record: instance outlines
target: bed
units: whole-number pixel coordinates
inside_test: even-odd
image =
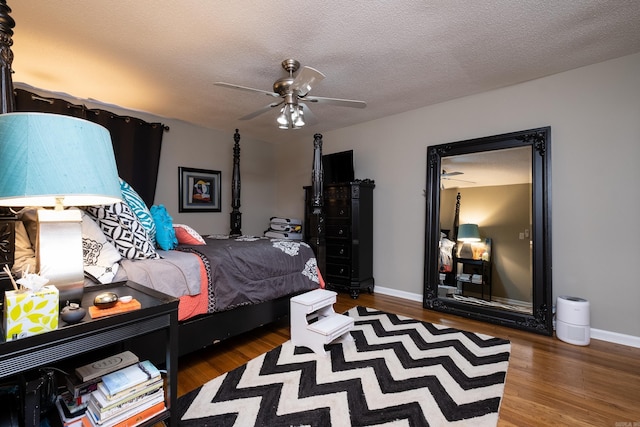
[[[172,227],[180,244],[173,250],[158,250],[159,259],[132,260],[128,259],[121,260],[113,281],[130,280],[179,298],[179,355],[184,355],[199,349],[289,316],[289,299],[295,295],[324,286],[316,253],[318,243],[250,236],[244,236],[241,231],[240,194],[240,136],[237,128],[234,137],[232,186],[232,211],[230,217],[230,230],[229,235],[202,236],[185,224],[165,224],[165,228]],[[314,138],[314,163],[312,177],[315,192],[322,193],[322,167],[321,162],[322,136],[318,134]],[[163,220],[158,217],[151,207],[156,222],[158,242]],[[316,213],[319,217],[322,212],[322,198],[318,196]]]
[[[246,236],[202,236],[207,245],[179,245],[175,250],[158,252],[162,258],[155,260],[122,260],[114,281],[130,280],[179,298],[179,356],[288,316],[289,312],[289,297],[322,286],[315,255],[309,246],[304,242]]]

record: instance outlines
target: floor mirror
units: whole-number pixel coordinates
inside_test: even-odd
[[[550,127],[539,128],[431,146],[427,148],[424,307],[547,335],[552,335],[551,232],[551,186]]]

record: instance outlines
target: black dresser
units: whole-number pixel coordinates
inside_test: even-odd
[[[373,180],[365,179],[352,182],[324,185],[323,192],[323,217],[324,239],[326,262],[325,266],[320,266],[321,272],[328,288],[341,291],[348,291],[353,298],[357,298],[361,290],[365,289],[371,293],[374,287],[373,268],[373,191],[375,184]],[[308,185],[305,189],[305,218],[304,237],[307,242],[316,242],[318,230],[316,217],[313,213],[312,202],[312,188]]]

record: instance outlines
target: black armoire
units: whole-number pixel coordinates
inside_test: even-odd
[[[373,180],[365,179],[345,183],[325,184],[323,190],[324,243],[326,250],[326,264],[321,271],[327,287],[336,290],[349,292],[352,298],[357,298],[361,290],[366,290],[371,293],[374,287],[373,266],[373,191],[375,184]],[[314,241],[318,232],[311,202],[312,198],[311,185],[305,188],[305,216],[304,237],[306,242]]]

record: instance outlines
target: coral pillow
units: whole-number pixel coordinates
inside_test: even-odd
[[[173,226],[177,239],[180,244],[191,245],[206,245],[206,243],[200,234],[196,232],[193,228],[183,224],[173,224]]]

